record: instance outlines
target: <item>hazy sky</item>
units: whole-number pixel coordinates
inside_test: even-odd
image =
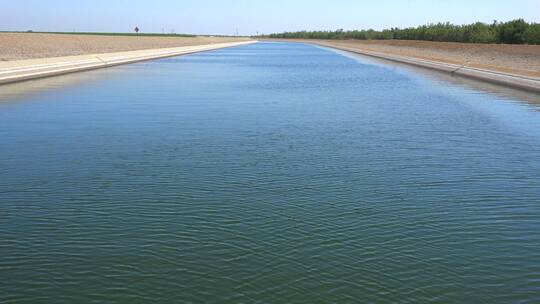
[[[178,0],[92,0],[0,0],[0,30],[69,31],[92,31],[121,32],[132,31],[136,24],[144,32],[169,32],[174,29],[178,33],[217,34],[233,34],[237,28],[239,33],[246,35],[307,29],[314,30],[356,29],[416,26],[432,22],[449,21],[457,24],[470,23],[475,21],[492,22],[494,19],[504,21],[522,17],[528,21],[540,22],[540,0],[376,0],[372,1],[356,0]]]

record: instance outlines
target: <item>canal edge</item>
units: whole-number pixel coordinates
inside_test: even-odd
[[[249,41],[233,42],[202,45],[181,47],[131,51],[86,55],[24,60],[7,62],[0,64],[0,85],[67,74],[121,65],[163,58],[172,57],[207,51],[258,43],[255,39]]]

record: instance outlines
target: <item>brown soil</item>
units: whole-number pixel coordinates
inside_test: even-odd
[[[243,38],[199,37],[188,38],[180,37],[111,36],[103,35],[82,35],[60,34],[22,33],[0,33],[0,61],[5,61],[66,56],[127,51],[138,50],[199,45],[247,40]]]
[[[509,73],[536,77],[540,77],[540,45],[520,45],[474,44],[420,41],[388,40],[347,40],[343,41],[325,40],[307,40],[328,46],[343,47],[395,55],[405,56],[449,63],[457,64]],[[306,42],[306,40],[298,40],[296,41]]]

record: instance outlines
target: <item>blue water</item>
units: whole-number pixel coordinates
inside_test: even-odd
[[[422,72],[303,44],[262,43],[0,87],[0,303],[128,303],[139,302],[222,303],[540,303],[540,104],[538,95],[526,100],[485,90]]]

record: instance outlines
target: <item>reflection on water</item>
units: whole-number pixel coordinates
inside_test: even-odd
[[[67,88],[76,87],[82,85],[89,85],[98,82],[108,81],[112,77],[120,77],[127,71],[116,68],[107,68],[105,69],[93,70],[45,78],[2,85],[0,88],[0,102],[12,102],[31,98],[30,95],[35,94],[41,94],[47,92],[55,91]]]
[[[468,78],[443,72],[435,71],[427,68],[417,67],[402,63],[372,57],[368,57],[349,52],[339,50],[325,47],[319,47],[349,57],[364,63],[370,62],[374,64],[380,64],[381,66],[394,67],[399,71],[410,71],[416,73],[421,73],[429,76],[432,80],[436,80],[443,86],[448,86],[452,85],[461,88],[469,88],[475,90],[480,94],[483,92],[489,92],[499,96],[504,99],[506,99],[521,102],[527,102],[536,107],[540,110],[540,95],[521,90],[510,88],[503,86]]]
[[[22,84],[0,94],[0,302],[94,302],[339,303],[371,302],[376,303],[539,303],[540,243],[540,117],[535,104],[523,102],[519,96],[488,92],[411,69],[345,56],[309,45],[261,43],[253,45],[70,75],[83,81],[69,84],[58,78]],[[31,94],[17,90],[28,85],[38,88]]]

